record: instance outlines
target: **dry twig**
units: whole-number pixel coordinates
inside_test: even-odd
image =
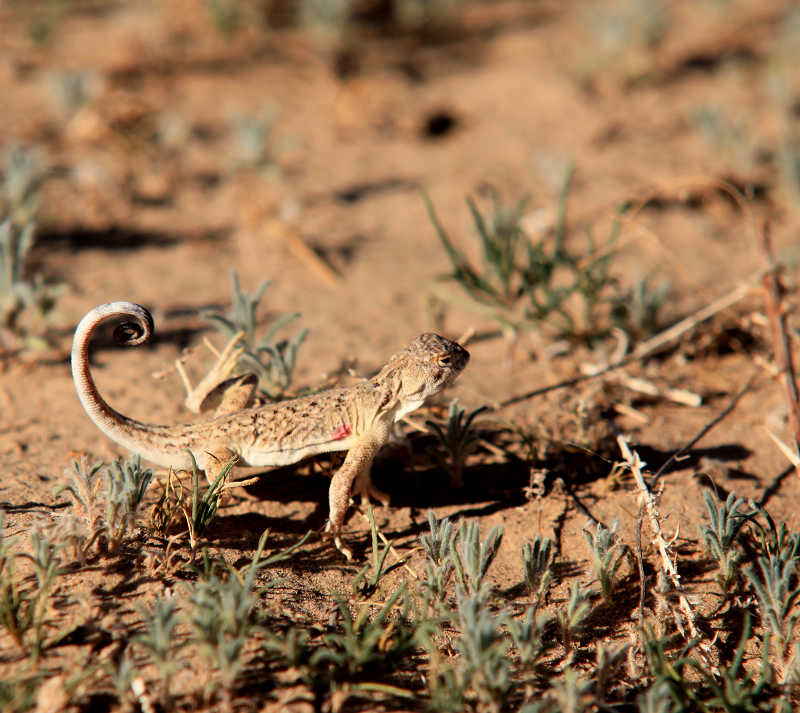
[[[642,471],[645,464],[641,461],[637,452],[630,449],[626,439],[622,436],[618,436],[617,441],[624,459],[631,471],[639,489],[639,503],[647,514],[653,535],[653,541],[659,550],[664,574],[669,580],[677,595],[680,608],[683,613],[691,638],[697,637],[700,633],[696,625],[696,617],[687,598],[683,592],[680,581],[680,576],[676,567],[671,549],[678,536],[678,529],[668,541],[664,534],[661,525],[661,516],[657,508],[657,502],[658,496],[653,494],[646,484]],[[685,636],[679,620],[676,616],[676,621],[681,629],[681,633]]]
[[[800,453],[800,410],[797,384],[794,375],[794,364],[786,322],[786,315],[782,308],[782,293],[772,252],[769,224],[765,222],[761,238],[761,247],[768,267],[763,279],[765,306],[770,325],[773,342],[774,357],[781,380],[787,406],[789,422],[792,428],[795,454]],[[800,470],[795,459],[789,459],[794,465],[796,472],[800,477]]]

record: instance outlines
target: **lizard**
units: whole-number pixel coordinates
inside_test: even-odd
[[[110,439],[158,466],[189,470],[195,463],[212,483],[227,462],[236,458],[236,465],[261,467],[290,465],[312,455],[336,451],[349,451],[329,486],[329,515],[326,527],[337,549],[350,561],[352,554],[340,538],[354,482],[359,490],[371,489],[369,473],[374,457],[390,437],[394,423],[416,409],[455,380],[469,362],[469,352],[456,342],[430,332],[421,334],[408,347],[394,354],[375,376],[348,387],[339,387],[289,400],[253,407],[257,377],[249,373],[229,380],[213,419],[178,425],[152,425],[128,417],[113,409],[101,396],[92,377],[89,361],[89,345],[99,325],[115,320],[114,339],[123,345],[136,346],[149,340],[155,329],[150,311],[132,302],[120,301],[98,305],[82,318],[75,331],[71,355],[72,376],[80,402],[93,423]],[[231,343],[223,352],[213,372],[223,375],[234,366],[236,354]],[[205,378],[203,392],[221,388]],[[204,399],[190,393],[187,401],[198,405]]]

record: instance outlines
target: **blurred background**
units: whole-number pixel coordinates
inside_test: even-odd
[[[4,348],[54,345],[93,303],[125,297],[148,304],[178,330],[190,314],[231,302],[230,270],[250,289],[271,277],[269,304],[303,313],[317,349],[337,339],[352,351],[368,336],[379,353],[397,342],[397,323],[410,334],[433,325],[456,334],[469,326],[519,335],[535,321],[556,315],[555,336],[591,336],[612,322],[641,337],[729,289],[761,265],[760,225],[769,218],[781,257],[790,261],[797,235],[800,193],[800,10],[796,3],[737,0],[558,2],[543,0],[192,0],[117,2],[94,0],[4,1],[0,7],[0,142],[3,162]],[[488,262],[476,215],[494,230],[501,254],[521,235],[541,253],[535,260],[512,255],[516,271],[562,270],[555,283],[572,292],[567,304],[532,277],[503,275],[502,256]],[[468,260],[475,275],[458,274],[458,260]],[[486,290],[474,281],[482,274],[497,280]]]

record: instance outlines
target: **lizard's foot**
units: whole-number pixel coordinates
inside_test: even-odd
[[[352,497],[359,496],[361,501],[361,505],[365,507],[368,503],[371,497],[381,503],[384,507],[388,507],[390,503],[390,496],[376,487],[372,481],[368,470],[358,476],[354,483],[352,491]]]
[[[335,546],[345,557],[349,561],[353,561],[353,556],[352,552],[342,541],[340,535],[340,528],[334,528],[330,520],[326,523],[325,532],[332,535],[332,538]]]
[[[193,412],[199,413],[209,409],[208,402],[212,396],[219,394],[219,388],[225,381],[236,366],[240,356],[244,352],[244,348],[239,345],[244,336],[244,332],[240,332],[233,336],[223,350],[218,356],[217,361],[210,371],[196,386],[192,387],[181,360],[176,360],[175,366],[184,384],[187,394],[185,401],[186,407]]]

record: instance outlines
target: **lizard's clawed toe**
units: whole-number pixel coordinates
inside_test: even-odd
[[[353,561],[353,555],[351,550],[346,546],[344,544],[340,536],[340,528],[334,528],[330,520],[326,523],[325,532],[332,536],[333,541],[336,548],[338,550],[344,555],[348,562]]]

